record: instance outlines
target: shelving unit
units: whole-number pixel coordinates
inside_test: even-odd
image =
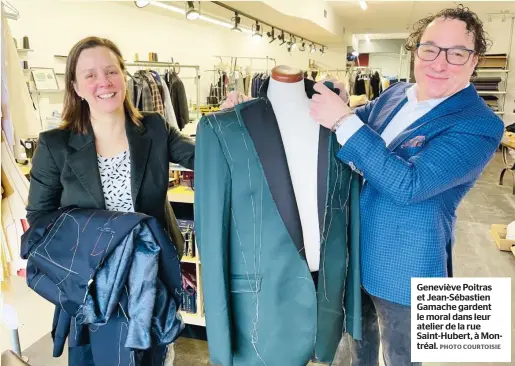
[[[497,110],[494,109],[494,113],[502,118],[505,114],[505,109],[507,90],[507,85],[509,73],[508,65],[509,59],[509,53],[505,54],[499,54],[485,55],[485,59],[478,65],[477,74],[478,74],[477,79],[473,80],[478,88],[481,83],[481,78],[492,78],[499,77],[500,79],[498,83],[499,87],[499,90],[478,90],[478,95],[483,96],[488,96],[497,97]],[[491,99],[489,103],[493,103]],[[483,81],[487,83],[489,81]],[[491,84],[494,81],[490,81]]]
[[[496,50],[497,53],[487,54],[478,65],[477,70],[477,74],[479,78],[500,78],[498,85],[498,90],[478,90],[478,95],[485,97],[490,96],[488,103],[490,107],[495,106],[498,108],[493,108],[495,113],[506,123],[507,117],[509,120],[508,114],[506,109],[511,105],[507,103],[507,97],[510,93],[508,91],[508,81],[510,74],[510,69],[509,60],[511,56],[512,43],[515,21],[513,14],[509,17],[510,25],[509,23],[510,30],[507,36],[507,45]],[[489,16],[501,16],[504,23],[507,19],[506,14],[502,13],[489,13]],[[492,83],[493,81],[486,81],[486,83]],[[498,103],[494,103],[495,99]]]
[[[205,327],[206,326],[203,299],[201,272],[201,264],[198,249],[195,240],[195,256],[184,256],[181,258],[181,262],[185,267],[193,265],[195,266],[195,275],[197,288],[196,295],[196,313],[190,313],[180,309],[180,313],[185,323],[187,324]],[[186,185],[179,185],[169,189],[167,193],[168,200],[171,202],[172,206],[177,205],[187,208],[190,212],[193,212],[194,194],[193,189]],[[171,170],[184,172],[189,170],[178,165],[172,164],[170,168]],[[182,219],[174,207],[174,210],[179,221]],[[193,219],[193,217],[188,217],[188,219]]]

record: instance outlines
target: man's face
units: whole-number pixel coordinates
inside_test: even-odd
[[[425,61],[416,55],[418,51],[424,58],[430,58],[431,54],[435,55],[434,51],[429,47],[421,47],[415,54],[414,72],[417,85],[418,101],[430,99],[441,98],[454,94],[466,86],[470,79],[478,60],[477,55],[473,54],[469,56],[468,52],[461,51],[453,52],[449,50],[449,60],[454,63],[459,63],[460,57],[463,61],[470,57],[464,65],[455,65],[448,62],[444,51],[442,51],[434,61]],[[444,48],[452,48],[474,50],[474,36],[466,30],[466,22],[456,19],[437,18],[428,25],[420,40],[420,44],[427,44]],[[424,52],[425,56],[421,53]]]

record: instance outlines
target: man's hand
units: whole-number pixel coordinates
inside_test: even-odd
[[[328,88],[322,83],[318,82],[314,87],[314,90],[321,94],[315,94],[312,98],[312,102],[310,108],[310,115],[316,122],[329,129],[332,129],[335,124],[344,117],[348,115],[352,112],[342,97],[336,94]]]
[[[349,95],[346,89],[344,84],[337,80],[332,78],[327,78],[329,79],[324,79],[320,81],[320,83],[329,82],[333,83],[334,87],[334,88],[338,88],[340,92],[339,93],[340,98],[347,104],[348,104],[349,100]]]
[[[227,96],[226,100],[224,101],[220,107],[221,110],[225,109],[229,109],[232,108],[238,104],[245,102],[252,99],[252,98],[240,93],[236,91],[231,91]]]

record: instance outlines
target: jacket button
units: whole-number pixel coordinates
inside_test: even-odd
[[[353,162],[349,162],[348,164],[350,168],[354,171],[356,170],[356,168]]]

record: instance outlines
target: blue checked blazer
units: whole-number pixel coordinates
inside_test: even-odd
[[[345,144],[336,155],[365,178],[360,200],[361,221],[361,272],[363,288],[372,295],[403,305],[410,305],[412,277],[443,277],[452,276],[452,262],[451,258],[456,218],[456,209],[465,195],[471,188],[497,149],[504,131],[504,125],[479,96],[472,84],[444,101],[413,123],[387,146],[380,136],[382,132],[395,115],[407,101],[406,91],[412,84],[398,83],[393,85],[374,101],[356,110],[356,114],[365,124]]]

